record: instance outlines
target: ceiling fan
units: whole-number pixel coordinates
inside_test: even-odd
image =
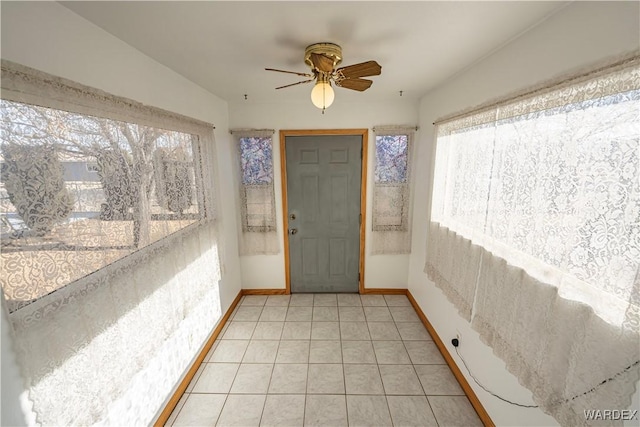
[[[280,89],[315,81],[315,85],[311,93],[311,99],[314,105],[323,111],[332,104],[335,96],[331,83],[339,87],[360,91],[367,90],[373,82],[362,77],[381,75],[381,67],[377,62],[372,60],[344,67],[336,68],[342,61],[342,50],[339,45],[332,43],[317,43],[309,46],[305,49],[304,61],[311,69],[311,73],[302,73],[269,68],[265,68],[265,70],[292,74],[310,78],[310,79],[275,88]]]

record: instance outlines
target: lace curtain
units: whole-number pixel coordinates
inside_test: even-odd
[[[438,125],[432,216],[425,271],[511,371],[533,394],[534,402],[564,425],[588,425],[583,411],[593,409],[627,409],[640,374],[640,152],[640,60],[636,54],[611,65],[529,94]]]
[[[239,249],[240,255],[264,255],[277,254],[279,250],[279,241],[277,233],[274,186],[273,156],[272,141],[273,130],[232,130],[237,146],[237,174],[239,185],[239,209],[241,216],[239,235]]]
[[[375,164],[373,194],[373,208],[371,244],[371,251],[372,255],[381,254],[409,254],[411,249],[410,210],[411,164],[415,127],[403,126],[379,126],[374,128],[375,138]]]
[[[14,334],[15,350],[38,423],[43,425],[150,424],[221,316],[218,286],[220,275],[213,199],[215,150],[211,125],[121,98],[3,60],[2,64],[1,137],[2,171],[0,215],[2,219],[1,283]]]

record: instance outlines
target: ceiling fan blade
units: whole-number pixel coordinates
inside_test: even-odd
[[[320,71],[329,73],[333,71],[334,64],[333,59],[321,54],[311,53],[310,55],[310,59],[314,66]]]
[[[305,83],[308,83],[313,81],[316,79],[311,79],[303,81],[302,81],[295,83],[279,87],[275,88],[277,89],[280,89],[289,87]]]
[[[335,82],[337,86],[358,91],[363,91],[367,89],[374,83],[370,80],[357,78],[350,78],[348,79],[336,80]]]
[[[292,74],[305,77],[313,77],[313,74],[306,73],[302,73],[290,71],[281,70],[277,69],[269,68],[265,68],[265,70],[269,71],[273,71],[278,72]]]
[[[349,79],[350,78],[354,78],[381,75],[381,66],[374,60],[369,61],[344,67],[337,69],[336,72],[339,76]]]

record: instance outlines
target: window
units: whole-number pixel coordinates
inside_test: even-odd
[[[520,106],[510,105],[496,109],[495,119],[488,122],[446,131],[447,123],[439,130],[436,175],[432,218],[448,228],[489,248],[515,263],[526,264],[539,270],[557,271],[575,284],[571,298],[584,300],[580,286],[604,293],[604,297],[589,301],[600,315],[614,323],[622,321],[625,310],[618,310],[619,304],[612,304],[611,297],[629,300],[640,263],[640,187],[639,125],[640,90],[626,90],[590,99],[567,100],[565,105],[512,115]]]
[[[241,214],[239,232],[239,255],[258,255],[275,254],[279,252],[279,242],[277,234],[274,185],[273,155],[272,142],[273,130],[231,130],[237,144],[238,167],[237,176],[239,187],[239,206]]]
[[[275,231],[275,207],[271,196],[273,185],[273,164],[271,144],[271,137],[240,137],[239,141],[242,181],[242,206],[243,230],[249,232]]]
[[[0,191],[2,286],[10,311],[14,311],[77,280],[202,219],[200,183],[197,165],[198,150],[197,137],[191,134],[10,101],[0,100],[1,153],[2,171]]]
[[[408,198],[407,186],[408,164],[408,135],[383,135],[376,137],[376,154],[375,177],[376,202],[373,209],[378,213],[374,218],[373,230],[378,231],[407,230],[407,217],[406,213]]]
[[[373,253],[385,254],[402,253],[409,253],[410,247],[409,213],[410,169],[410,157],[412,140],[415,127],[378,127],[373,130],[376,134],[375,141],[375,166],[374,177],[372,229],[373,233]]]
[[[437,148],[432,207],[425,271],[488,345],[505,361],[507,369],[532,391],[534,402],[564,425],[583,424],[585,410],[592,408],[625,408],[634,391],[640,360],[639,335],[640,203],[640,57],[632,56],[588,73],[561,81],[437,125]]]

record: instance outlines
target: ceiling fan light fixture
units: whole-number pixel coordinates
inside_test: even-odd
[[[333,102],[335,98],[335,94],[333,89],[328,81],[319,80],[315,85],[311,92],[311,100],[314,105],[318,108],[323,110],[330,106]]]
[[[344,67],[336,68],[342,61],[342,48],[337,44],[325,42],[326,43],[316,43],[306,47],[304,61],[310,68],[311,73],[302,73],[271,68],[265,68],[265,70],[298,75],[309,79],[275,88],[281,89],[308,83],[316,81],[311,93],[312,103],[324,113],[325,109],[333,103],[335,96],[332,84],[342,88],[362,92],[370,88],[374,81],[362,77],[381,75],[381,67],[376,61],[372,60]]]

